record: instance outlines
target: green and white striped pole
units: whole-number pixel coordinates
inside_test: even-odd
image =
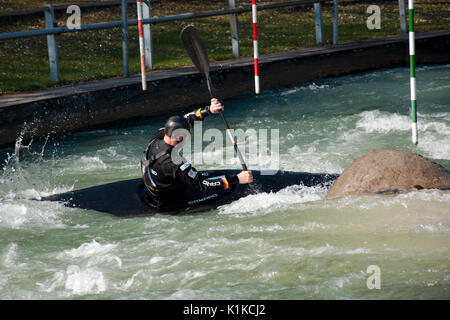
[[[412,141],[414,145],[418,145],[417,124],[416,96],[416,89],[415,66],[415,43],[414,20],[414,0],[408,0],[409,16],[409,42],[410,64],[410,89],[411,105],[412,127]]]

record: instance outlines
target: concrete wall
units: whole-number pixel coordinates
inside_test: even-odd
[[[142,117],[195,105],[204,106],[210,99],[202,77],[194,68],[181,68],[175,70],[160,72],[150,72],[148,79],[148,91],[143,92],[141,88],[140,77],[112,79],[56,88],[29,94],[20,94],[0,97],[0,146],[13,144],[20,135],[26,140],[31,138],[108,126],[118,121]],[[334,47],[310,49],[266,55],[260,58],[261,90],[267,90],[291,86],[315,79],[336,76],[385,67],[409,64],[408,41],[406,35],[346,44]],[[241,94],[254,92],[253,60],[249,57],[212,64],[211,73],[218,98],[225,99]],[[416,35],[416,63],[450,63],[450,30],[426,33]]]

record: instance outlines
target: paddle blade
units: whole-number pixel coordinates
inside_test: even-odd
[[[197,29],[191,25],[184,27],[181,33],[181,39],[184,46],[189,56],[200,72],[207,78],[209,78],[209,62],[206,50],[203,43],[201,38]]]

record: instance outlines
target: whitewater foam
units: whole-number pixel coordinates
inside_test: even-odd
[[[33,206],[28,203],[17,204],[13,203],[4,203],[0,205],[0,225],[7,228],[16,229],[27,226],[28,227],[40,227],[61,228],[65,227],[61,220],[58,212],[54,210],[54,206]]]
[[[107,289],[107,285],[106,281],[102,272],[94,268],[89,268],[83,269],[76,265],[69,265],[66,271],[65,289],[72,291],[72,294],[76,295],[93,294],[97,294],[102,292]]]
[[[75,259],[79,260],[81,258],[87,259],[91,259],[97,262],[103,262],[105,257],[109,257],[108,256],[110,252],[117,248],[117,244],[108,243],[106,244],[100,244],[95,239],[90,242],[81,244],[78,248],[76,248],[65,250],[62,253],[58,254],[57,258],[62,259]],[[118,265],[121,266],[121,261]]]
[[[256,215],[269,213],[280,209],[292,207],[302,203],[320,200],[324,197],[328,188],[319,186],[313,187],[307,187],[300,185],[294,185],[283,189],[275,193],[261,193],[249,195],[239,199],[229,204],[218,207],[219,214],[231,214],[239,216],[243,215],[252,214]]]
[[[386,133],[392,131],[404,131],[411,130],[411,120],[406,116],[395,113],[382,112],[378,110],[373,111],[365,111],[359,114],[360,120],[358,120],[355,127],[361,129],[368,133],[377,132]]]

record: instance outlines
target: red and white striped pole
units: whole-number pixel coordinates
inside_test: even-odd
[[[141,0],[137,0],[137,8],[138,22],[139,38],[140,54],[141,70],[142,84],[142,88],[144,91],[147,90],[146,72],[145,67],[145,50],[144,46],[143,29],[142,19],[143,15],[142,10],[142,5]]]
[[[254,60],[254,67],[255,89],[255,93],[258,94],[260,93],[259,74],[258,61],[259,57],[258,50],[257,27],[257,11],[256,0],[252,0],[252,11],[253,33],[253,38]]]

